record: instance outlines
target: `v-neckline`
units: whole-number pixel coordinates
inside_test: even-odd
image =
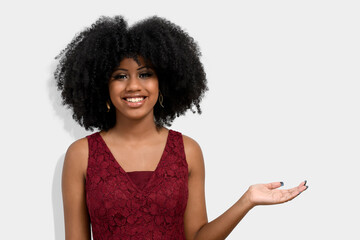
[[[103,138],[100,134],[100,132],[97,132],[97,134],[100,139],[102,143],[105,147],[105,149],[109,154],[111,159],[120,171],[122,173],[126,176],[128,180],[133,186],[137,191],[142,192],[149,186],[149,184],[155,176],[157,174],[155,174],[158,170],[164,160],[167,149],[168,148],[170,135],[172,130],[169,129],[168,134],[166,141],[165,146],[163,150],[162,154],[158,163],[154,171],[151,171],[152,173],[150,178],[146,185],[141,189],[137,186],[129,175],[128,172],[127,173],[116,159],[112,153],[110,149]]]

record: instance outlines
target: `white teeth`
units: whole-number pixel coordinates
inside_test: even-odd
[[[126,101],[133,102],[139,102],[143,100],[144,98],[145,97],[141,97],[137,98],[126,98]]]

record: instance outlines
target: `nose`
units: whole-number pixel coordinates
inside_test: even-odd
[[[127,80],[126,91],[136,91],[141,90],[141,86],[142,88],[140,81],[137,76],[130,76],[128,82]]]

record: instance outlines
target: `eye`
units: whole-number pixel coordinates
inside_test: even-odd
[[[126,79],[127,77],[127,75],[125,74],[114,74],[112,77],[112,78],[117,80]]]
[[[153,74],[149,72],[144,72],[146,73],[141,73],[139,74],[139,78],[150,78]]]

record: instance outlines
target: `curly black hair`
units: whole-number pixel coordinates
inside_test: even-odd
[[[178,26],[167,20],[156,16],[145,19],[129,27],[127,23],[122,16],[108,17],[102,16],[93,24],[75,36],[65,49],[55,58],[60,60],[54,74],[57,84],[57,88],[61,91],[62,103],[73,109],[73,118],[84,128],[91,131],[95,128],[106,131],[114,126],[116,121],[115,108],[107,111],[106,102],[110,99],[108,85],[112,73],[123,58],[132,58],[137,61],[138,56],[144,57],[145,61],[153,66],[159,80],[159,88],[163,96],[164,108],[157,103],[154,107],[154,120],[157,127],[170,126],[175,117],[182,115],[189,109],[196,114],[192,107],[196,107],[198,113],[201,114],[200,102],[208,89],[205,71],[200,60],[201,53],[197,44],[189,35]]]

